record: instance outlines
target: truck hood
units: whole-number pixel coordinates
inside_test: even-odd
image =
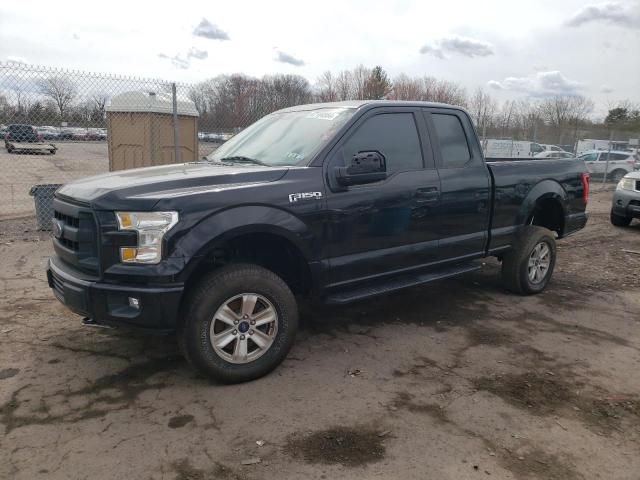
[[[157,201],[168,196],[185,195],[206,191],[225,189],[276,181],[286,174],[288,167],[267,167],[255,165],[246,166],[242,165],[226,166],[207,163],[189,163],[185,164],[175,164],[120,171],[86,178],[66,184],[57,190],[56,196],[87,204],[96,209],[116,209],[125,206],[150,210]]]

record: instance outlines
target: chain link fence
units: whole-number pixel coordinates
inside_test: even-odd
[[[62,184],[85,177],[124,169],[180,162],[196,161],[209,154],[238,131],[280,105],[260,99],[244,85],[235,85],[242,90],[228,95],[230,102],[216,102],[215,110],[211,109],[211,97],[225,93],[215,91],[215,85],[205,87],[154,79],[99,74],[42,67],[10,62],[0,63],[0,162],[0,222],[15,219],[35,219],[39,229],[48,229],[52,218],[51,199],[55,190]]]
[[[188,84],[159,80],[55,69],[10,62],[0,64],[0,135],[5,139],[0,149],[0,222],[20,219],[47,230],[53,213],[50,207],[52,194],[59,185],[88,176],[130,168],[198,160],[209,154],[239,131],[270,112],[289,106],[311,102],[315,99],[307,81],[297,76],[279,75],[257,79],[242,75],[222,75],[197,84]],[[512,153],[524,149],[523,157],[538,153],[520,142],[555,145],[575,155],[587,150],[620,150],[634,146],[633,139],[640,137],[639,132],[611,131],[600,125],[588,129],[578,125],[558,127],[537,122],[514,129],[510,124],[477,126],[484,145],[499,142]]]

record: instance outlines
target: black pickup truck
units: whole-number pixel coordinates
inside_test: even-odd
[[[419,102],[362,101],[297,106],[269,114],[229,140],[203,161],[116,172],[67,184],[58,190],[54,199],[53,240],[55,254],[48,264],[48,281],[58,299],[91,324],[129,326],[177,335],[185,356],[200,372],[228,383],[262,377],[282,361],[292,345],[298,324],[297,301],[304,299],[338,305],[479,269],[474,260],[493,255],[501,260],[505,288],[520,294],[540,293],[548,283],[556,260],[556,240],[585,227],[589,180],[583,162],[574,159],[485,162],[471,121],[465,110],[447,105]]]

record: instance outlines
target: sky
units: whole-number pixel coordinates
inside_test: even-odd
[[[428,75],[461,83],[471,92],[482,86],[499,100],[542,97],[559,94],[582,94],[596,101],[596,117],[623,98],[640,104],[640,0],[596,2],[567,0],[501,1],[348,0],[315,2],[293,1],[207,1],[155,2],[114,0],[102,3],[68,1],[56,2],[33,0],[26,5],[21,2],[0,3],[0,61],[14,61],[72,69],[190,82],[197,82],[219,74],[240,72],[255,76],[274,73],[294,73],[304,76],[313,84],[321,72],[353,68],[360,64],[371,67],[381,65],[392,77],[402,72],[412,76]]]

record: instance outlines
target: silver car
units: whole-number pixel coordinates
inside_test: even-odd
[[[616,226],[628,226],[631,222],[633,218],[640,218],[640,170],[627,174],[620,180],[614,193],[612,201],[611,216],[611,223]]]

